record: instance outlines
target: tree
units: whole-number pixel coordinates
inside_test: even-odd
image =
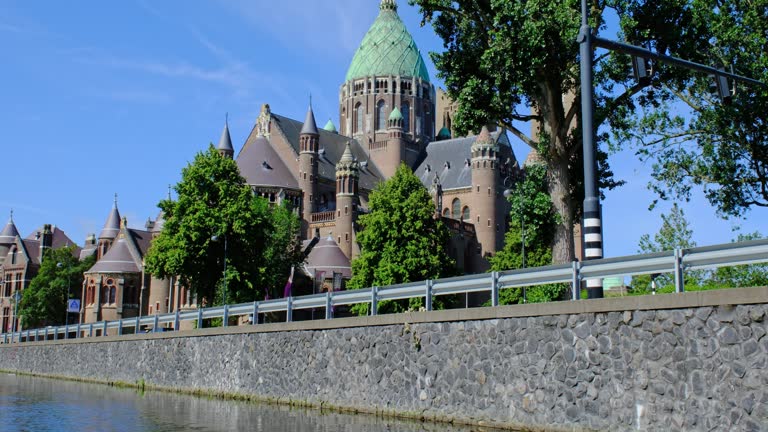
[[[578,45],[576,41],[580,26],[579,0],[541,1],[501,0],[410,0],[420,7],[425,22],[431,22],[437,34],[443,40],[445,52],[431,54],[450,95],[459,104],[454,123],[459,133],[479,129],[480,125],[497,122],[530,147],[539,152],[547,163],[548,185],[553,207],[561,222],[556,227],[552,247],[553,261],[557,263],[570,262],[574,259],[573,226],[579,215],[583,198],[580,130],[575,121],[580,106],[579,91]],[[613,180],[604,152],[598,152],[601,188],[612,188],[621,184]],[[640,89],[631,88],[604,104],[619,105]],[[532,123],[532,134],[526,134],[519,126],[521,122]],[[593,28],[600,28],[603,23],[601,18],[592,21]],[[596,76],[596,84],[603,85],[606,77]],[[602,123],[604,119],[597,115],[596,124]],[[527,108],[525,113],[518,111],[522,106]],[[610,109],[597,113],[614,112]]]
[[[724,216],[743,216],[751,207],[768,207],[768,88],[752,85],[730,83],[737,91],[727,102],[712,94],[714,79],[704,74],[677,70],[675,74],[667,73],[668,67],[658,65],[650,87],[655,94],[655,98],[640,101],[644,108],[642,115],[629,123],[625,134],[616,136],[620,141],[634,141],[639,157],[652,163],[653,181],[650,185],[662,199],[690,199],[693,187],[702,187],[708,200]],[[654,41],[657,50],[680,52],[687,58],[707,64],[724,65],[726,69],[768,83],[768,0],[745,2],[734,0],[691,0],[673,2],[694,5],[683,14],[682,26],[651,25],[644,17],[656,13],[648,10],[652,6],[640,4],[628,7],[623,16],[624,27],[629,37],[650,41],[663,40],[666,46]]]
[[[46,250],[44,257],[37,275],[31,280],[29,285],[23,292],[23,296],[20,302],[18,312],[23,318],[26,327],[39,327],[51,325],[63,325],[66,321],[65,317],[68,298],[78,299],[83,281],[83,274],[95,264],[95,256],[89,257],[82,261],[75,257],[75,246]]]
[[[726,288],[745,287],[768,286],[768,264],[753,264],[728,267],[721,267],[714,271],[711,278],[706,285],[712,288]],[[735,241],[737,242],[763,239],[763,237],[758,231],[750,234],[739,234]]]
[[[154,241],[146,258],[147,272],[160,277],[176,276],[200,298],[216,303],[227,302],[251,301],[263,298],[266,290],[287,279],[291,266],[301,262],[298,251],[298,222],[288,209],[278,207],[273,209],[265,199],[255,196],[241,175],[235,162],[231,159],[220,156],[211,144],[206,152],[197,153],[193,162],[183,169],[181,181],[175,186],[177,200],[163,200],[158,205],[164,214],[165,222],[163,230]],[[226,275],[222,272],[226,255]]]
[[[642,235],[639,241],[639,253],[651,253],[674,250],[678,248],[694,248],[696,244],[692,237],[693,233],[682,209],[675,203],[668,214],[661,214],[662,224],[659,230],[652,238],[649,234]],[[633,276],[632,285],[635,290],[646,291],[650,290],[651,284],[651,276]],[[705,276],[699,271],[695,272],[688,271],[685,275],[685,284],[699,285]],[[657,287],[673,286],[673,275],[663,274],[655,278]]]
[[[541,154],[548,164],[549,191],[560,220],[553,243],[553,262],[569,262],[573,257],[572,227],[579,214],[582,199],[581,132],[576,120],[580,108],[579,49],[576,39],[580,26],[580,0],[409,0],[420,7],[424,22],[430,22],[444,43],[445,52],[431,54],[450,95],[459,105],[454,124],[461,133],[492,121],[500,123],[515,136]],[[766,90],[750,88],[731,108],[719,107],[715,118],[694,117],[722,133],[710,134],[711,139],[698,141],[691,152],[679,152],[676,143],[675,123],[664,118],[665,103],[685,97],[683,90],[694,81],[688,70],[656,63],[651,85],[631,79],[631,63],[626,55],[601,54],[595,58],[595,128],[601,127],[597,142],[605,148],[621,148],[632,136],[646,136],[638,125],[653,124],[656,132],[666,134],[665,146],[647,150],[658,159],[656,190],[662,194],[664,185],[673,191],[688,192],[689,182],[731,186],[709,191],[710,200],[723,203],[723,211],[757,203],[761,191],[765,199],[766,146]],[[710,56],[728,61],[739,60],[756,77],[766,77],[766,0],[750,2],[703,0],[679,0],[660,2],[637,0],[590,0],[591,28],[596,32],[607,30],[602,16],[609,7],[620,16],[620,36],[637,44],[651,40],[655,51],[709,64]],[[613,180],[605,154],[598,148],[599,187],[612,189],[622,183]],[[649,119],[636,123],[634,116],[639,107],[653,113]],[[518,126],[523,122],[533,123],[530,136]],[[736,145],[720,146],[722,139]],[[705,77],[699,77],[697,83],[703,84]]]
[[[446,252],[449,239],[448,229],[435,216],[435,205],[429,193],[407,165],[401,164],[393,177],[382,183],[370,194],[369,201],[370,212],[359,217],[358,222],[360,229],[357,240],[361,248],[361,254],[351,262],[353,276],[347,284],[351,290],[375,286],[383,286],[446,277],[454,271],[454,264]],[[380,306],[381,312],[400,312],[408,307],[402,302],[383,302]],[[361,313],[367,313],[367,304],[357,309]]]
[[[510,191],[508,198],[511,206],[509,227],[505,236],[504,248],[490,259],[492,270],[499,271],[529,267],[548,266],[552,261],[552,243],[559,217],[554,213],[548,191],[546,166],[538,164],[532,164],[525,167],[525,171],[520,180],[516,182]],[[543,302],[559,299],[563,293],[563,284],[532,287],[526,290],[525,300],[521,288],[502,289],[499,295],[500,304],[512,304],[526,302]],[[523,239],[525,248],[525,255],[523,260]]]

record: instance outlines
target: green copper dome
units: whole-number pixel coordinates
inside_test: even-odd
[[[402,114],[398,108],[394,107],[389,117],[390,122],[391,121],[398,120],[403,120],[403,118]]]
[[[437,136],[438,140],[445,140],[450,139],[452,138],[450,130],[446,127],[443,127],[439,132]]]
[[[354,56],[346,76],[346,81],[369,76],[395,76],[420,78],[426,82],[430,82],[425,63],[411,35],[397,13],[397,7],[394,0],[382,0],[380,7],[380,13],[361,43]]]
[[[330,118],[323,129],[329,132],[337,133],[337,130],[334,124]]]

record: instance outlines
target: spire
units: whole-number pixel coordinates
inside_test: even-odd
[[[476,143],[481,144],[495,144],[487,126],[483,126],[482,130],[477,138]]]
[[[0,244],[10,244],[14,242],[16,238],[19,234],[17,229],[13,220],[13,209],[10,213],[10,218],[8,222],[0,234]]]
[[[348,141],[344,152],[339,162],[340,163],[348,164],[354,162],[354,158],[351,149],[351,143],[352,142]]]
[[[217,150],[223,155],[230,156],[230,157],[234,155],[234,150],[231,139],[230,133],[228,127],[228,113],[225,120],[225,124],[220,140]]]
[[[311,103],[311,96],[310,98],[310,104],[307,113],[306,118],[300,133],[303,135],[308,134],[318,135],[318,132],[313,111]]]
[[[102,230],[99,236],[99,239],[106,239],[111,240],[116,238],[120,230],[121,217],[118,210],[117,195],[115,193],[114,205]]]
[[[397,0],[381,0],[380,6],[380,10],[384,11],[385,10],[391,10],[396,11],[398,7],[396,1]]]

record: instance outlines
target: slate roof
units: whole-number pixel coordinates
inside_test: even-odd
[[[53,225],[51,228],[53,236],[52,243],[52,248],[56,249],[64,247],[76,245],[76,243],[69,238],[64,231]],[[26,240],[38,240],[37,238],[38,232],[41,237],[44,230],[44,226],[42,226],[35,230],[28,236],[27,236]],[[80,248],[76,246],[76,250],[79,255]]]
[[[232,144],[230,133],[226,122],[217,148],[217,149],[230,152],[235,152]]]
[[[324,130],[319,130],[319,138],[320,156],[318,162],[318,176],[335,183],[336,175],[336,166],[344,152],[347,142],[351,140],[351,147],[353,155],[361,164],[359,172],[359,185],[361,189],[371,190],[384,178],[376,166],[372,163],[361,163],[368,161],[368,156],[363,148],[357,140]],[[280,115],[273,114],[273,125],[279,127],[297,155],[299,154],[299,139],[302,123]]]
[[[478,136],[465,137],[431,142],[426,149],[426,156],[413,172],[418,176],[425,187],[429,188],[432,184],[436,172],[439,177],[443,190],[471,187],[472,183],[471,165],[466,162],[471,159],[471,146],[477,140]],[[498,131],[489,134],[493,139],[498,141],[500,145],[509,145],[505,134]]]
[[[426,82],[430,81],[428,72],[422,56],[411,35],[397,13],[396,3],[392,0],[381,2],[379,14],[363,39],[353,58],[346,76],[346,81],[369,76],[395,76],[420,78]]]
[[[298,189],[298,183],[296,179],[269,142],[266,137],[252,134],[238,156],[236,162],[242,175],[250,185],[271,186],[285,188]]]
[[[311,105],[307,112],[306,117],[301,130],[301,134],[312,134],[317,135],[318,131],[313,111]]]
[[[16,238],[19,234],[17,229],[14,223],[12,217],[6,225],[0,234],[0,244],[10,244],[14,243]]]
[[[120,224],[121,218],[117,207],[117,203],[115,203],[100,234],[98,238],[101,239],[112,239],[116,238],[120,230]]]
[[[311,276],[315,275],[317,270],[326,272],[326,276],[331,276],[334,272],[340,273],[346,278],[351,278],[351,266],[350,261],[343,253],[334,239],[329,236],[320,240],[310,252],[304,265],[307,274]]]
[[[137,273],[141,271],[135,261],[129,249],[127,239],[121,236],[108,251],[87,273]]]

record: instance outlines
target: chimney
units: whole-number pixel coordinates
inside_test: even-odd
[[[44,256],[45,249],[51,249],[53,242],[53,237],[52,226],[49,224],[45,224],[42,235],[40,246],[40,253],[39,257],[41,263]]]

